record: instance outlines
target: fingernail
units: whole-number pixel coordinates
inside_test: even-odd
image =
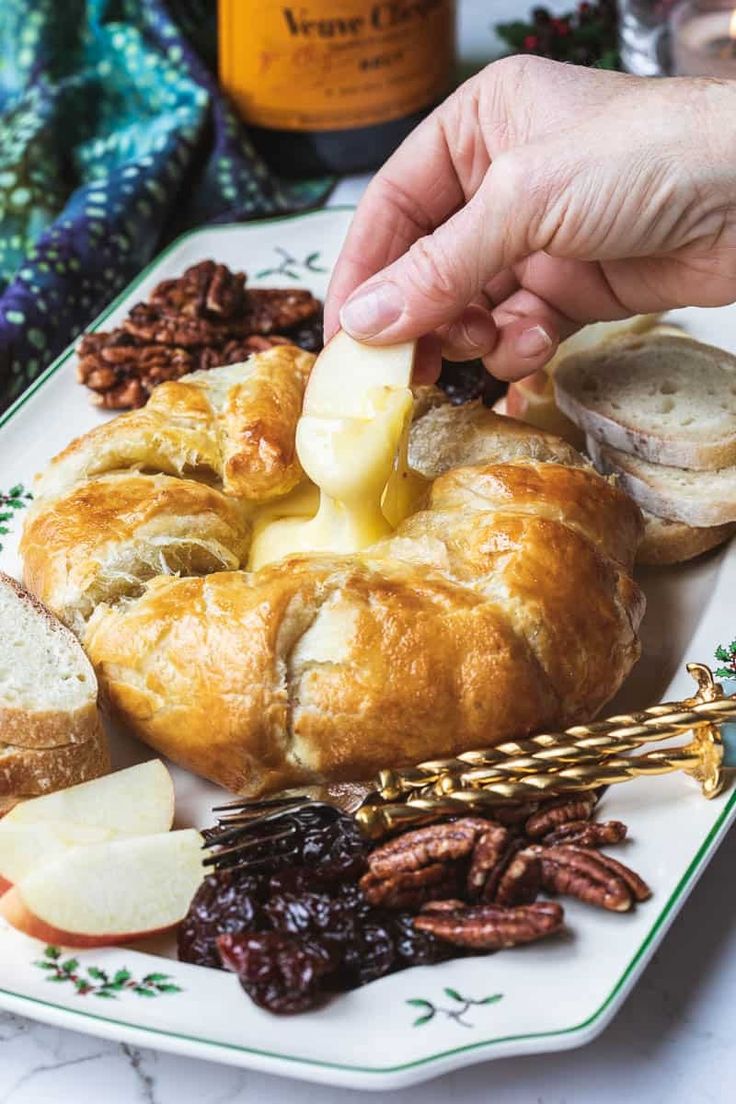
[[[495,329],[490,319],[487,321],[476,318],[471,318],[466,321],[460,322],[453,325],[450,330],[450,343],[477,349],[485,353],[491,349],[496,339]]]
[[[552,339],[545,329],[540,325],[535,325],[521,332],[515,342],[515,351],[521,358],[535,358],[549,351],[553,343]]]
[[[399,288],[393,283],[383,281],[363,288],[349,298],[340,311],[340,320],[343,327],[353,336],[359,339],[378,335],[390,325],[398,320],[404,309],[404,300]]]

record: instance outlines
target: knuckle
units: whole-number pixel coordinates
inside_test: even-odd
[[[417,294],[435,305],[441,306],[458,301],[462,296],[467,281],[461,267],[442,244],[438,234],[431,237],[419,238],[409,249],[406,260],[408,282]]]

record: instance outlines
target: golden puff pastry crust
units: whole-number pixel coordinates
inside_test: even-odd
[[[411,464],[431,482],[418,508],[387,538],[358,554],[293,556],[255,572],[227,569],[185,556],[159,573],[150,567],[151,532],[161,541],[197,526],[246,563],[253,498],[235,493],[221,462],[216,488],[191,477],[123,471],[80,481],[37,502],[23,540],[31,585],[59,612],[60,596],[83,592],[70,566],[74,546],[83,548],[95,582],[77,624],[108,704],[124,723],[159,752],[236,792],[256,796],[292,787],[369,778],[379,767],[402,765],[589,718],[614,694],[638,656],[643,599],[630,574],[643,523],[635,504],[563,442],[472,404],[458,410],[427,391],[417,401],[410,442]],[[140,550],[132,584],[111,584],[104,553],[122,556],[131,548]],[[107,497],[111,514],[98,536],[93,519]],[[226,386],[221,368],[210,373],[210,394]],[[237,474],[255,487],[243,448]],[[253,413],[242,390],[241,425]],[[265,420],[279,411],[278,385]],[[121,511],[122,492],[128,485],[131,504]]]
[[[304,478],[295,450],[296,423],[300,415],[304,391],[314,356],[294,346],[276,346],[240,364],[192,374],[157,386],[145,407],[116,417],[71,442],[36,480],[36,496],[56,495],[81,480],[119,469],[134,469],[218,482],[225,492],[247,500],[263,501],[290,491]]]

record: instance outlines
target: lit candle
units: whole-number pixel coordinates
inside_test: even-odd
[[[701,2],[685,3],[679,6],[673,14],[671,22],[671,43],[673,71],[676,75],[707,76],[726,78],[736,78],[736,10],[731,2],[725,4],[712,0],[701,0]]]

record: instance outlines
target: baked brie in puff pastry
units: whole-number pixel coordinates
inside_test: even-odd
[[[407,393],[406,350],[396,361],[398,377],[381,388],[356,380],[347,356],[337,399],[325,398],[315,376],[304,399],[313,357],[284,345],[246,361],[158,386],[146,407],[104,423],[66,448],[40,478],[22,540],[26,584],[78,633],[95,667],[105,699],[127,727],[158,752],[235,792],[252,797],[308,784],[366,779],[381,767],[405,765],[589,719],[615,692],[638,657],[643,598],[630,574],[643,523],[634,503],[565,442],[473,404],[453,408],[435,388]],[[332,380],[342,347],[339,341],[330,354]],[[314,537],[316,519],[327,510],[331,518]],[[358,489],[371,503],[346,502]]]

